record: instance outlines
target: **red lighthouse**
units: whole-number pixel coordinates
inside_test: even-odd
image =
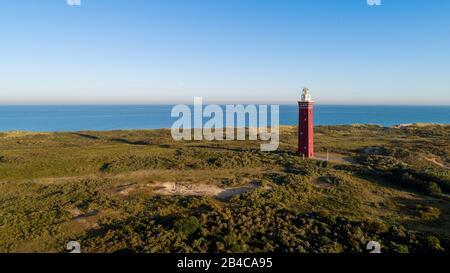
[[[298,102],[299,108],[299,114],[298,137],[298,154],[306,158],[314,158],[314,152],[313,119],[313,106],[314,102],[311,97],[309,89],[305,87],[302,94],[301,101]]]

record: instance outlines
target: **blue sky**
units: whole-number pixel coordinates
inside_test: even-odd
[[[203,96],[206,103],[295,103],[303,86],[309,86],[318,104],[450,104],[450,0],[382,0],[382,6],[368,6],[365,0],[167,0],[82,0],[79,7],[68,6],[65,0],[4,0],[0,4],[0,104],[122,104],[166,103],[193,102],[193,96]]]

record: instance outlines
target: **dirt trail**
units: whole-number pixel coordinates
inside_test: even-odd
[[[425,160],[429,162],[439,166],[445,169],[450,169],[450,167],[445,165],[442,163],[438,162],[436,158],[433,158],[423,157]]]

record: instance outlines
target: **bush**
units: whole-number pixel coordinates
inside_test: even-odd
[[[440,208],[430,207],[423,207],[419,205],[419,206],[416,207],[419,209],[419,215],[422,220],[430,221],[434,221],[439,219],[441,212],[439,209]]]
[[[409,253],[409,251],[408,246],[402,244],[392,243],[391,243],[390,247],[393,252],[398,253]]]
[[[425,181],[435,182],[439,187],[442,192],[450,193],[450,178],[449,173],[447,170],[446,172],[431,170],[420,171],[414,171],[414,175],[419,179]]]
[[[198,230],[201,228],[201,224],[197,217],[193,217],[195,216],[190,216],[190,217],[177,220],[174,224],[174,227],[177,231],[189,236],[193,234]]]
[[[430,236],[432,235],[426,237],[426,241],[427,245],[431,250],[441,252],[445,250],[441,247],[441,245],[439,239],[434,236]]]
[[[433,196],[441,196],[442,194],[442,192],[439,186],[434,182],[430,182],[432,183],[426,183],[425,190],[426,188],[427,193]]]
[[[339,186],[343,184],[344,182],[345,181],[341,178],[336,176],[326,176],[328,177],[324,177],[324,182],[330,184],[337,186]]]

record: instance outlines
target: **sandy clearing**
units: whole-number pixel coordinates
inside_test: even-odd
[[[249,183],[243,186],[237,187],[222,188],[216,185],[212,184],[207,184],[187,182],[152,182],[154,183],[140,184],[124,185],[120,187],[118,194],[126,196],[130,194],[131,192],[146,188],[150,189],[154,194],[163,195],[180,195],[187,196],[191,195],[196,196],[211,196],[215,197],[219,199],[228,199],[232,197],[261,187],[258,183]]]

